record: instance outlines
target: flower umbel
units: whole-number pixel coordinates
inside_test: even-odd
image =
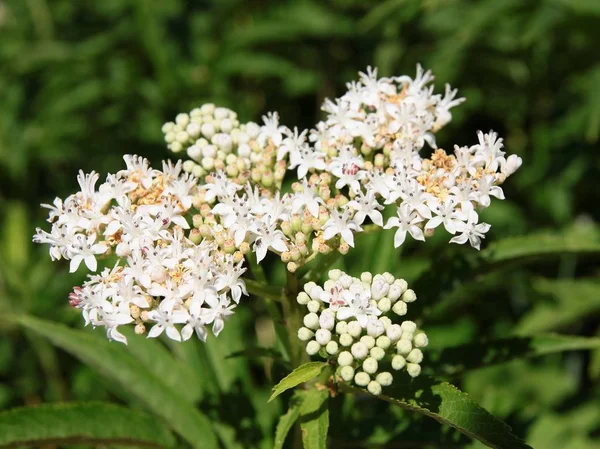
[[[407,313],[407,304],[416,300],[416,296],[403,279],[396,279],[389,273],[374,275],[363,273],[360,279],[352,277],[339,270],[330,270],[328,280],[321,287],[309,281],[297,298],[298,303],[305,306],[308,311],[303,320],[304,326],[298,330],[298,338],[305,342],[308,355],[326,358],[338,365],[337,374],[343,381],[367,388],[370,393],[377,395],[381,393],[382,387],[389,386],[393,380],[393,371],[405,370],[413,378],[421,373],[420,363],[424,357],[420,349],[428,345],[427,337],[413,321],[394,322]]]

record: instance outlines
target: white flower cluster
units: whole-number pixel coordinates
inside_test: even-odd
[[[303,320],[304,327],[298,329],[298,337],[307,343],[306,350],[309,355],[318,355],[336,362],[338,366],[338,375],[345,381],[368,389],[370,393],[377,395],[381,393],[382,387],[389,386],[393,380],[392,371],[406,370],[411,377],[420,375],[423,356],[421,349],[429,344],[426,334],[419,330],[413,321],[405,321],[399,324],[393,323],[398,316],[404,316],[407,312],[407,304],[416,300],[416,296],[403,279],[396,279],[389,273],[373,275],[367,272],[362,274],[360,279],[352,277],[339,270],[331,270],[327,281],[322,288],[313,282],[307,283],[297,298],[298,303],[307,307],[308,311]]]
[[[240,124],[234,112],[208,103],[164,125],[165,138],[173,152],[185,149],[192,160],[184,162],[184,169],[204,178],[206,207],[200,208],[203,218],[208,220],[213,238],[233,241],[236,248],[245,253],[242,243],[253,244],[260,261],[268,249],[278,254],[291,272],[320,254],[338,251],[344,254],[354,245],[354,233],[362,232],[364,223],[388,229],[397,228],[393,244],[399,248],[408,235],[417,240],[423,240],[441,226],[452,235],[451,243],[467,243],[478,249],[490,225],[479,222],[478,210],[489,206],[491,197],[504,198],[500,184],[521,165],[521,159],[515,155],[505,157],[502,141],[495,133],[479,134],[479,143],[470,147],[456,147],[452,156],[436,147],[434,133],[451,120],[450,109],[464,101],[447,85],[444,96],[433,93],[431,73],[418,68],[415,79],[406,76],[378,79],[376,69],[360,74],[360,81],[348,84],[348,92],[334,101],[327,100],[323,108],[329,115],[311,131],[300,131],[280,125],[276,112],[263,117],[263,126],[252,123]],[[292,192],[281,194],[280,190],[286,169],[296,170],[297,182],[292,184]],[[435,151],[428,159],[419,155],[427,142]],[[386,207],[392,209],[394,215],[384,223],[383,212]],[[205,226],[203,236],[210,232]]]
[[[202,240],[195,229],[187,238],[184,233],[190,227],[183,215],[191,209],[197,190],[197,181],[192,175],[183,173],[181,164],[163,163],[163,170],[153,170],[145,158],[126,155],[125,160],[127,168],[114,175],[110,173],[97,190],[98,173],[78,174],[81,190],[63,200],[56,198],[53,205],[43,205],[50,210],[48,222],[52,223],[51,233],[38,229],[33,241],[50,244],[51,259],[70,259],[70,271],[74,273],[83,261],[90,271],[97,271],[97,258],[115,254],[117,259],[113,268],[103,270],[100,275],[93,275],[80,287],[76,287],[69,297],[71,305],[82,310],[86,324],[106,327],[108,338],[126,343],[126,339],[118,330],[119,325],[135,323],[136,333],[145,333],[147,324],[153,324],[147,336],[156,337],[162,333],[175,340],[189,339],[194,332],[204,341],[210,324],[215,335],[221,331],[224,321],[246,291],[241,276],[245,269],[241,267],[243,256],[222,252],[214,241]]]

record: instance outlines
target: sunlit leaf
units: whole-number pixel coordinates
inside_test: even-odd
[[[432,418],[443,424],[449,425],[462,433],[483,443],[488,447],[500,449],[532,449],[526,443],[512,433],[511,428],[485,410],[466,394],[453,385],[446,382],[442,382],[423,376],[414,380],[403,382],[403,379],[395,379],[391,387],[386,387],[383,394],[376,397],[411,411],[423,414]],[[365,390],[343,385],[342,388],[346,391],[371,395]]]
[[[131,446],[157,448],[174,447],[175,439],[166,427],[153,416],[112,404],[102,403],[66,403],[64,404],[46,404],[33,407],[17,408],[0,413],[0,448],[31,447],[77,445]]]
[[[300,424],[304,449],[326,449],[327,436],[329,425],[329,413],[328,406],[329,392],[326,388],[322,389],[313,388],[302,393],[304,396],[300,411]]]
[[[308,362],[298,367],[287,376],[280,381],[273,389],[273,393],[269,399],[269,402],[282,393],[300,384],[308,381],[318,376],[328,364],[325,362]]]

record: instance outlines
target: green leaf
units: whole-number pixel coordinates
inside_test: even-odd
[[[66,403],[64,404],[46,404],[38,406],[17,408],[0,413],[0,448],[55,446],[74,445],[73,444],[151,447],[159,448],[175,446],[175,438],[163,424],[153,416],[112,404],[102,403]]]
[[[553,353],[577,350],[596,349],[600,348],[600,338],[577,337],[557,334],[544,334],[530,337],[514,337],[466,344],[434,350],[427,351],[428,364],[426,369],[429,374],[457,376],[467,370],[480,368],[496,364],[504,363],[512,360],[539,356]]]
[[[489,447],[500,449],[533,449],[512,433],[509,426],[489,413],[466,394],[453,385],[446,382],[440,382],[426,376],[422,376],[413,380],[395,379],[392,385],[384,389],[384,394],[375,397],[399,406],[407,410],[423,414],[452,427],[464,434],[483,443]],[[366,390],[360,389],[342,384],[341,388],[346,391],[371,395]]]
[[[302,434],[303,447],[306,449],[326,449],[327,436],[329,425],[329,414],[328,405],[329,393],[328,389],[318,389],[314,388],[303,393],[304,398],[300,410],[300,423]]]
[[[530,334],[557,329],[577,322],[582,321],[600,311],[600,282],[591,279],[565,280],[554,280],[539,278],[533,281],[532,285],[534,290],[543,295],[550,295],[554,301],[536,302],[533,309],[522,317],[517,327],[517,334]]]
[[[270,358],[278,360],[284,360],[281,354],[277,349],[272,348],[253,347],[255,348],[249,348],[238,351],[233,352],[225,357],[226,359],[243,357],[244,358]]]
[[[132,354],[145,368],[151,372],[170,388],[177,389],[182,385],[186,385],[186,398],[193,403],[200,399],[203,393],[202,389],[201,374],[195,371],[181,360],[175,358],[159,340],[146,338],[135,335],[132,328],[125,328],[122,332],[128,339],[128,352]]]
[[[529,235],[508,238],[491,243],[486,249],[481,252],[481,259],[488,264],[512,263],[524,260],[530,260],[550,256],[561,256],[567,254],[600,254],[600,233],[595,226],[587,225],[579,225],[562,232],[555,232],[549,231],[527,234]]]
[[[301,408],[304,400],[305,395],[298,392],[291,399],[288,411],[280,417],[275,432],[274,449],[282,449],[286,438],[290,430],[299,417],[301,412]]]
[[[115,382],[138,399],[155,414],[163,418],[171,427],[194,447],[199,448],[217,447],[217,438],[208,418],[195,408],[185,393],[185,384],[179,389],[170,388],[150,370],[142,367],[126,346],[99,337],[89,332],[71,329],[61,325],[46,322],[36,318],[23,316],[16,318],[18,322],[28,329],[41,336],[49,339],[55,345],[75,356],[107,378]]]
[[[273,388],[273,392],[268,401],[268,403],[285,391],[307,381],[312,379],[320,374],[323,369],[329,365],[325,362],[309,362],[302,365],[297,368],[284,378]]]

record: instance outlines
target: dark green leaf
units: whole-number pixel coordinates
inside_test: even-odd
[[[415,380],[402,382],[402,379],[395,379],[393,384],[385,389],[383,394],[377,397],[408,410],[423,414],[452,427],[464,434],[480,441],[489,447],[499,449],[532,449],[527,444],[513,434],[510,427],[492,415],[480,406],[466,394],[453,385],[446,382],[440,382],[425,376],[421,376]],[[343,385],[342,389],[346,391],[368,393],[364,390]]]
[[[523,260],[530,260],[550,256],[561,256],[567,254],[600,254],[600,233],[595,226],[587,225],[580,225],[562,232],[540,232],[527,235],[498,240],[490,244],[486,249],[481,252],[481,259],[488,264],[512,263]]]
[[[18,322],[35,333],[49,339],[52,343],[70,353],[99,372],[103,376],[114,381],[141,401],[154,413],[162,418],[178,433],[194,447],[201,448],[217,447],[217,438],[208,418],[192,405],[185,393],[185,384],[178,390],[170,388],[149,370],[143,367],[129,351],[126,346],[99,337],[87,331],[74,330],[61,325],[50,323],[31,317],[18,317]]]
[[[329,413],[328,406],[329,392],[326,388],[320,389],[314,388],[301,393],[304,397],[300,410],[300,424],[301,428],[303,445],[305,449],[326,449],[327,436],[329,425]]]
[[[517,334],[530,334],[557,329],[585,319],[600,311],[600,282],[589,279],[567,280],[554,280],[539,278],[534,280],[533,285],[534,290],[543,295],[548,295],[555,301],[536,302],[532,310],[523,316],[517,327]]]
[[[0,448],[39,447],[48,445],[59,446],[78,444],[93,445],[114,445],[162,448],[175,446],[175,439],[163,424],[153,416],[112,404],[100,403],[45,404],[39,406],[18,408],[0,413]]]
[[[480,368],[513,360],[566,351],[593,349],[600,348],[600,338],[575,337],[571,336],[554,334],[543,334],[530,337],[516,337],[472,343],[435,350],[427,351],[428,363],[426,369],[428,373],[439,375],[448,375],[455,376],[467,370]]]
[[[276,428],[274,444],[274,449],[282,449],[286,438],[290,430],[299,417],[300,415],[301,409],[305,396],[304,392],[298,392],[291,399],[288,411],[280,417]]]
[[[257,347],[253,348],[250,348],[234,352],[226,356],[225,358],[237,358],[241,357],[246,358],[271,358],[281,360],[282,356],[280,352],[273,348],[266,348]]]
[[[269,403],[271,401],[285,391],[298,385],[312,379],[320,374],[323,369],[329,365],[325,362],[309,362],[302,365],[297,368],[284,378],[273,388],[273,393],[269,399]]]

